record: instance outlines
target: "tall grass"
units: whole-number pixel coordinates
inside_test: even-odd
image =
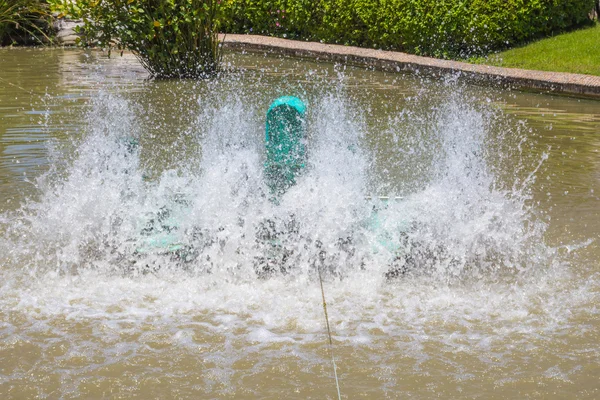
[[[51,42],[50,31],[50,22],[51,16],[45,3],[39,0],[0,0],[0,45],[23,44],[38,43]]]

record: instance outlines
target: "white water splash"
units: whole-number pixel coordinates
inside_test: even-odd
[[[145,148],[132,148],[128,139],[142,137],[140,110],[118,95],[101,94],[93,101],[86,134],[64,174],[53,170],[39,181],[40,200],[26,202],[20,211],[2,216],[2,307],[24,313],[33,321],[22,326],[6,325],[2,331],[60,331],[58,320],[83,321],[91,325],[94,339],[79,347],[112,358],[103,348],[116,349],[124,325],[135,335],[150,328],[167,336],[160,339],[184,349],[202,346],[194,337],[193,325],[228,344],[223,354],[209,353],[220,382],[229,382],[233,363],[259,350],[263,357],[279,357],[268,346],[286,345],[310,363],[322,362],[301,349],[307,344],[322,341],[323,321],[319,289],[315,279],[315,265],[327,266],[327,289],[334,340],[376,353],[390,336],[396,339],[395,351],[415,358],[415,371],[428,357],[426,345],[474,354],[488,351],[509,340],[526,345],[535,331],[554,332],[570,325],[567,309],[589,300],[589,287],[568,291],[569,274],[554,250],[543,243],[546,222],[538,217],[525,190],[513,191],[499,182],[489,155],[496,114],[475,108],[460,93],[445,97],[432,111],[408,110],[415,127],[390,125],[389,130],[398,133],[397,150],[428,166],[412,168],[423,173],[402,199],[385,203],[367,199],[370,188],[399,186],[388,182],[400,177],[378,172],[364,138],[371,134],[351,101],[338,94],[323,95],[310,105],[310,165],[298,184],[285,194],[278,205],[269,202],[263,175],[262,121],[255,118],[257,105],[244,103],[233,93],[223,106],[210,107],[210,101],[202,99],[203,110],[187,134],[196,135],[201,151],[174,170],[165,170],[157,180],[147,181],[139,159]],[[143,252],[145,229],[168,236],[170,241],[182,245],[187,254],[162,252],[159,247]],[[120,354],[139,351],[157,339],[145,332]],[[372,362],[385,364],[385,356],[379,353]],[[277,260],[264,269],[265,257]],[[272,234],[281,246],[274,249]]]

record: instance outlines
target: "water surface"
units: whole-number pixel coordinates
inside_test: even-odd
[[[227,55],[228,75],[209,82],[151,81],[131,55],[108,59],[102,53],[74,50],[4,49],[0,50],[0,392],[2,398],[283,398],[336,398],[317,271],[321,267],[343,398],[599,398],[600,203],[600,103],[595,101],[467,86],[450,77],[443,81],[292,59],[238,53]],[[299,96],[308,104],[309,164],[306,174],[276,205],[271,203],[262,177],[264,114],[274,97],[290,94]],[[147,230],[174,238],[193,251],[192,256],[165,253],[148,245]],[[278,260],[275,273],[264,276],[261,261],[267,258]],[[388,280],[393,268],[405,271]]]

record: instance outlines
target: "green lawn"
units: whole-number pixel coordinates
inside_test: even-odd
[[[547,71],[576,73],[600,76],[600,23],[596,23],[593,27],[586,28],[533,42],[524,46],[491,55],[484,59],[470,60],[474,62],[505,67],[509,67]]]

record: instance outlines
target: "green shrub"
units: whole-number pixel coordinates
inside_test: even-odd
[[[46,4],[39,0],[0,0],[0,45],[23,44],[36,43],[40,44],[51,41],[51,30],[49,21],[51,17],[47,10]]]
[[[82,19],[84,24],[81,30],[83,44],[96,44],[108,48],[127,49],[133,52],[144,66],[155,78],[195,78],[211,76],[218,71],[221,55],[218,39],[219,0],[78,0],[72,3],[67,0],[62,0],[62,10],[71,17]]]
[[[274,35],[290,38],[312,39],[318,37],[316,28],[322,19],[322,9],[320,1],[308,0],[227,0],[222,3],[224,16],[223,29],[228,32]]]
[[[227,22],[224,26],[228,32],[265,34],[323,41],[327,42],[398,50],[418,54],[449,58],[453,58],[486,53],[539,37],[554,34],[589,21],[589,13],[594,7],[594,0],[322,0],[318,1],[298,0],[230,0],[225,3]]]

